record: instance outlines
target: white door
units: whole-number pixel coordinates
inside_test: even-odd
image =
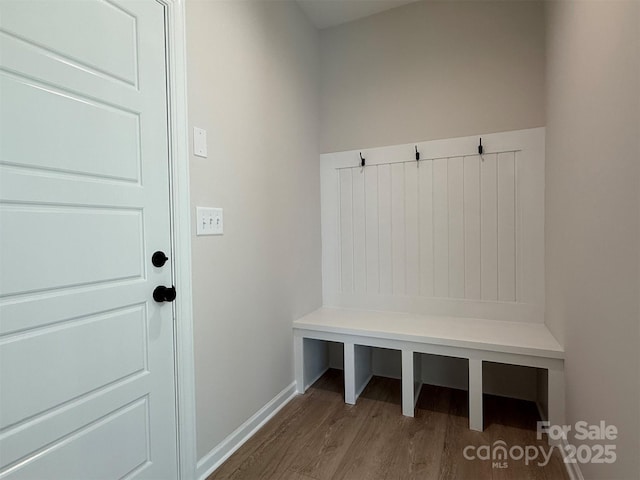
[[[153,0],[0,0],[0,479],[28,479],[177,478],[173,332],[173,303],[156,303],[151,296],[155,286],[171,286],[171,260],[161,267],[152,266],[152,253],[163,250],[170,257],[169,188],[164,7]]]

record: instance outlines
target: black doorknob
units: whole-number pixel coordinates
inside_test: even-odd
[[[173,302],[176,297],[176,290],[174,286],[169,287],[161,286],[157,286],[153,292],[153,297],[155,301],[160,303],[165,302]]]
[[[152,256],[152,264],[156,267],[160,267],[164,266],[164,265],[168,259],[164,252],[160,251],[156,251]]]

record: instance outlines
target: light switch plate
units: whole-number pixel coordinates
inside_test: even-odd
[[[203,235],[223,235],[223,208],[196,207],[196,235],[200,236]]]
[[[193,147],[194,155],[206,158],[207,156],[207,134],[206,130],[194,126],[193,131]]]

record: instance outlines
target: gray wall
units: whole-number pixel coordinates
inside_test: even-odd
[[[640,2],[548,2],[548,17],[546,215],[546,270],[547,324],[557,337],[563,339],[566,351],[567,410],[569,424],[581,420],[593,423],[603,420],[618,427],[617,462],[611,465],[581,465],[585,478],[629,479],[640,477],[639,457],[640,407],[639,376],[639,275],[640,75],[640,49],[639,44]]]
[[[193,279],[197,413],[197,450],[199,459],[293,381],[292,320],[321,306],[320,227],[318,148],[318,35],[295,2],[225,1],[187,1],[187,36],[190,125],[208,129],[209,158],[190,157],[192,205],[224,207],[224,237],[193,237]]]
[[[321,31],[321,93],[320,148],[322,153],[469,135],[544,126],[544,73],[545,69],[544,12],[541,2],[518,2],[457,1],[453,2],[418,2],[357,21]]]

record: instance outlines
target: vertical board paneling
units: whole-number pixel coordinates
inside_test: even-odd
[[[497,175],[498,183],[497,187],[498,209],[498,301],[515,301],[516,282],[515,219],[515,175],[514,152],[497,154]]]
[[[352,182],[352,174],[351,169],[345,169],[339,171],[339,180],[340,200],[339,204],[340,214],[340,230],[341,274],[341,290],[344,294],[353,292],[353,205]]]
[[[516,302],[517,271],[516,212],[517,204],[515,152],[485,155],[483,160],[476,156],[441,159],[419,164],[411,162],[339,170],[341,288],[343,293],[363,293],[368,292],[399,295],[461,298]]]
[[[379,226],[379,265],[380,287],[380,294],[389,295],[392,293],[392,271],[391,248],[391,226],[392,222],[391,215],[391,169],[390,165],[380,165],[378,168],[378,204]]]
[[[544,218],[544,203],[538,205],[531,200],[531,188],[535,188],[537,173],[534,166],[527,162],[520,161],[519,152],[514,152],[515,178],[515,189],[516,197],[515,201],[516,223],[516,302],[533,304],[537,303],[534,297],[529,295],[536,291],[534,276],[525,265],[530,265],[532,251],[540,247],[540,243],[544,248],[544,231],[540,217]],[[540,230],[531,227],[540,221]],[[544,178],[539,179],[544,186]],[[532,205],[536,206],[537,210],[531,207]],[[544,278],[540,284],[544,285]],[[540,214],[539,218],[536,213]]]
[[[406,250],[405,254],[406,276],[406,294],[410,296],[415,296],[419,295],[420,285],[420,272],[419,229],[418,206],[418,180],[417,163],[405,163],[405,230],[406,236],[405,240]]]
[[[464,159],[464,228],[465,236],[464,240],[465,246],[465,297],[471,299],[481,299],[481,249],[480,196],[480,156],[471,156]]]
[[[497,255],[498,242],[497,237],[497,184],[496,155],[483,155],[485,161],[481,161],[481,272],[482,300],[494,301],[498,300],[498,278]]]
[[[365,196],[366,200],[365,211],[365,223],[366,229],[365,233],[366,255],[366,291],[370,293],[378,293],[380,288],[379,277],[379,245],[378,222],[378,167],[369,167],[365,169]]]
[[[418,166],[419,190],[419,221],[420,275],[420,295],[428,297],[434,296],[434,265],[433,222],[433,183],[432,170],[433,162],[420,162]]]
[[[455,298],[464,298],[465,294],[465,260],[464,237],[464,188],[463,157],[449,158],[448,171],[448,205],[449,227],[449,296]]]
[[[325,175],[321,175],[321,197],[322,201],[321,216],[322,264],[322,277],[323,301],[325,301],[329,292],[336,293],[341,292],[341,259],[340,246],[341,242],[340,227],[340,170],[331,168],[327,170],[321,162],[321,173],[323,170]],[[332,157],[326,157],[325,163],[331,162]]]
[[[405,244],[405,188],[404,163],[396,163],[391,166],[392,187],[391,192],[391,212],[392,234],[392,270],[393,286],[392,290],[394,295],[404,295],[406,291]]]
[[[449,230],[448,199],[448,160],[442,159],[433,161],[434,215],[434,264],[435,278],[434,293],[436,297],[449,297]]]
[[[351,169],[352,174],[353,210],[353,237],[354,247],[353,251],[354,259],[354,291],[358,293],[364,293],[366,290],[366,268],[365,219],[365,176],[364,169],[359,168]]]
[[[367,167],[359,168],[357,151],[323,155],[321,164],[322,196],[323,296],[326,306],[334,306],[475,316],[505,320],[519,320],[517,311],[539,322],[544,309],[544,129],[486,135],[486,147],[494,152],[481,155],[473,153],[477,145],[476,137],[427,142],[417,146],[423,157],[420,161],[411,161],[415,145],[382,147],[361,152],[367,159]]]

